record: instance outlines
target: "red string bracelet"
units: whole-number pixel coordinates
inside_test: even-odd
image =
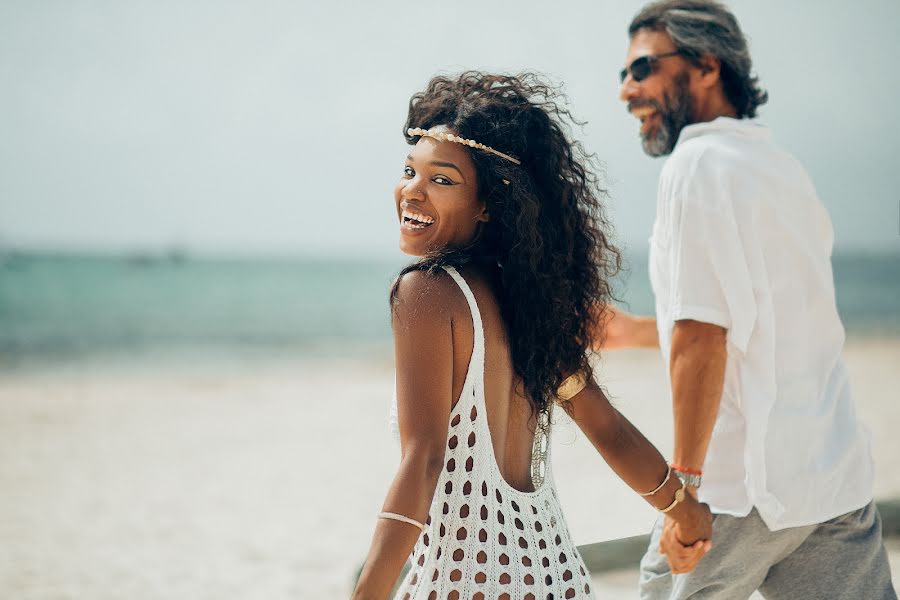
[[[702,476],[703,473],[702,470],[696,469],[690,469],[674,463],[671,463],[671,467],[673,470],[681,472],[692,475]]]

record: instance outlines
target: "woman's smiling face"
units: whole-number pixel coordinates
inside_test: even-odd
[[[485,204],[478,199],[477,178],[475,167],[468,150],[456,142],[442,141],[422,136],[407,157],[402,177],[395,189],[395,202],[400,225],[400,248],[404,253],[416,256],[422,256],[433,250],[449,247],[459,248],[470,244],[475,238],[479,224],[488,221]]]

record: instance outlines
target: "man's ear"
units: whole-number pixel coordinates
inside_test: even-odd
[[[720,80],[720,74],[721,64],[719,59],[712,55],[704,55],[699,59],[700,79],[700,83],[703,87],[708,88],[715,86]]]

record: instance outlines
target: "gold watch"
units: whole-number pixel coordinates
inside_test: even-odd
[[[666,514],[667,513],[672,510],[675,506],[684,500],[685,496],[685,485],[682,481],[682,487],[678,489],[675,493],[674,499],[671,504],[664,508],[659,511]]]

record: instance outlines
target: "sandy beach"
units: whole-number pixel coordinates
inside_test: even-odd
[[[366,551],[377,511],[398,459],[398,448],[387,433],[386,418],[394,376],[388,357],[382,362],[310,360],[224,369],[204,367],[106,369],[96,366],[77,370],[13,372],[0,375],[0,597],[22,599],[260,599],[345,597]],[[553,457],[557,486],[576,541],[581,544],[647,532],[655,514],[618,481],[573,425],[561,419],[554,432]],[[900,406],[896,401],[900,380],[900,340],[857,339],[849,341],[845,352],[860,415],[873,432],[877,471],[876,498],[900,497]],[[620,409],[666,453],[671,446],[670,411],[665,399],[662,364],[654,351],[611,352],[602,362],[600,377]],[[614,578],[609,597],[617,597]]]

